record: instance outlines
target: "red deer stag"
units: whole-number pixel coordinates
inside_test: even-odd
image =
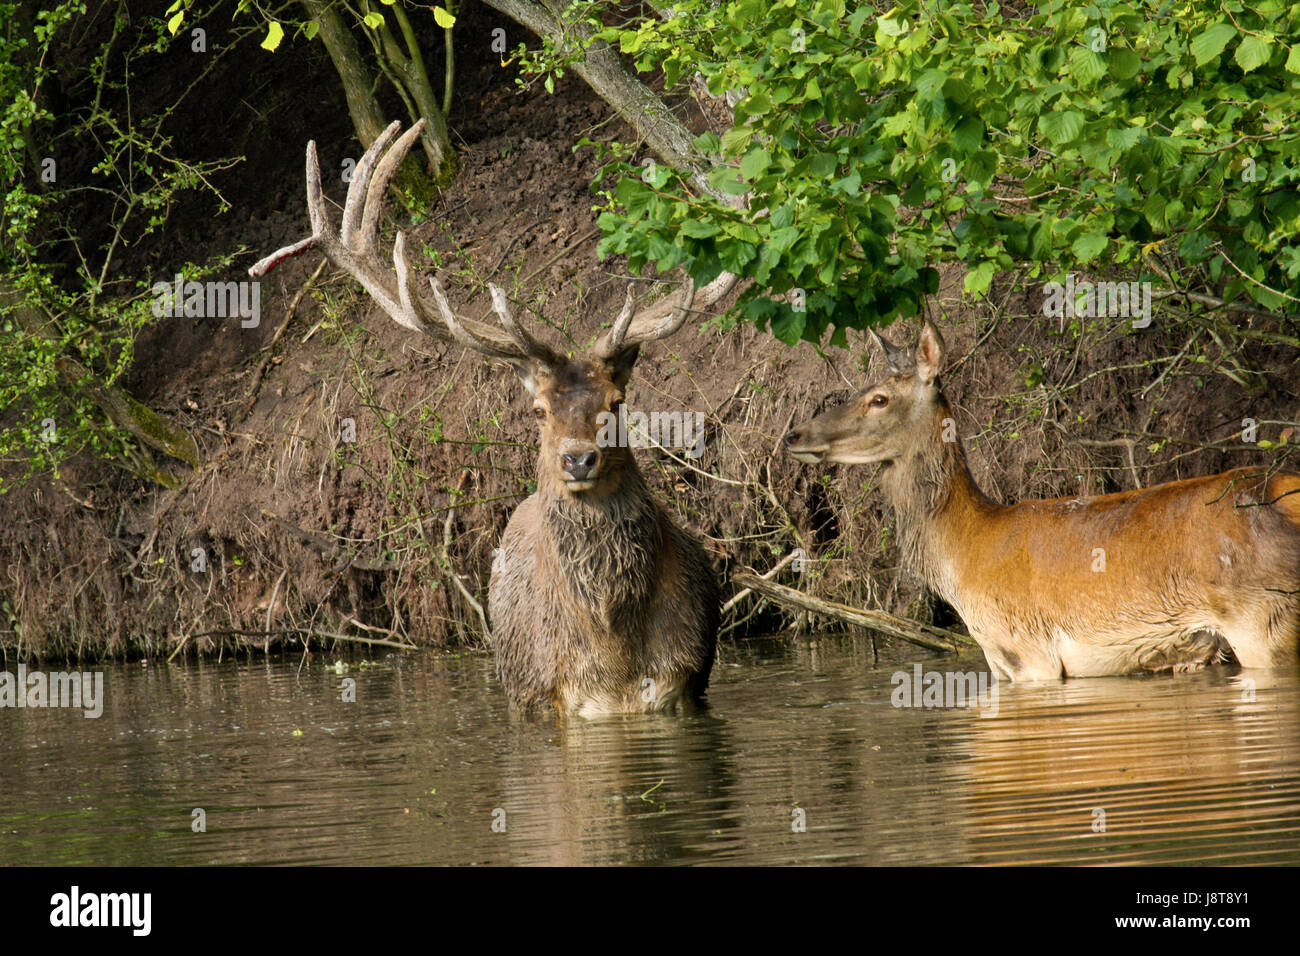
[[[950,406],[937,384],[944,350],[938,330],[926,322],[912,357],[872,332],[886,360],[890,375],[785,435],[786,450],[805,463],[886,464],[881,484],[895,511],[903,557],[960,614],[996,674],[1016,680],[1192,669],[1233,657],[1246,668],[1296,663],[1300,657],[1300,476],[1252,467],[1115,494],[997,504],[981,493],[970,474]]]
[[[394,142],[400,124],[394,123],[372,144],[356,167],[343,212],[341,233],[336,233],[326,212],[314,142],[307,146],[307,193],[312,235],[261,260],[249,272],[258,278],[286,258],[316,247],[337,267],[354,277],[390,317],[407,329],[454,342],[513,366],[532,397],[541,429],[536,492],[514,510],[494,561],[488,593],[496,667],[513,706],[521,710],[549,704],[562,713],[672,711],[696,701],[706,687],[714,657],[719,606],[717,582],[703,547],[675,524],[650,492],[629,449],[598,442],[598,415],[619,410],[641,345],[676,333],[692,308],[707,308],[727,293],[737,278],[726,274],[699,290],[688,280],[677,302],[670,299],[635,314],[631,288],[621,313],[590,352],[571,360],[537,340],[514,319],[501,288],[489,286],[500,328],[455,316],[437,279],[431,277],[432,307],[418,291],[404,256],[405,236],[398,232],[392,251],[392,270],[379,256],[377,241],[383,199],[392,175],[421,131],[419,122]]]

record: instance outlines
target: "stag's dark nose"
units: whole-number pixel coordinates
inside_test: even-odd
[[[798,442],[801,436],[798,430],[788,432],[785,436],[783,440],[786,447],[789,447]]]
[[[600,460],[599,450],[591,450],[584,453],[578,454],[567,453],[561,456],[563,471],[573,480],[578,481],[587,480],[596,469]]]

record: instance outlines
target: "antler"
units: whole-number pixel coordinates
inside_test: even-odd
[[[424,127],[421,119],[393,142],[401,123],[394,122],[370,145],[355,169],[343,211],[341,234],[335,231],[325,206],[315,142],[308,142],[306,153],[307,202],[313,235],[271,253],[248,269],[251,276],[259,279],[285,260],[318,247],[336,267],[355,278],[389,316],[405,328],[443,340],[450,340],[484,354],[509,360],[537,359],[551,364],[559,359],[551,348],[532,337],[516,320],[500,287],[488,284],[501,329],[455,315],[436,276],[430,278],[434,309],[410,288],[411,271],[405,259],[405,234],[399,231],[393,244],[391,272],[380,256],[377,241],[384,197],[391,179]],[[609,332],[597,343],[595,354],[608,359],[637,344],[668,337],[679,330],[692,310],[706,309],[726,295],[738,282],[739,276],[725,272],[700,290],[687,278],[675,303],[670,298],[634,314],[634,289],[630,285],[624,306]]]
[[[401,123],[393,122],[369,147],[354,171],[343,212],[341,235],[336,232],[328,216],[323,195],[315,141],[308,142],[306,154],[307,202],[313,235],[280,249],[256,263],[248,272],[258,279],[286,259],[318,247],[334,265],[355,278],[388,315],[401,326],[443,340],[451,340],[486,355],[512,360],[531,359],[554,362],[556,353],[524,331],[511,314],[502,289],[489,284],[495,310],[503,329],[455,316],[436,277],[430,280],[437,316],[410,286],[410,269],[405,258],[405,233],[398,232],[392,251],[392,272],[379,255],[377,239],[385,193],[395,172],[425,126],[422,118],[393,143]]]
[[[602,358],[612,358],[621,351],[644,342],[667,338],[679,330],[692,310],[707,309],[726,295],[738,282],[740,276],[724,271],[713,281],[701,289],[689,278],[685,281],[675,302],[671,299],[662,300],[634,315],[635,286],[629,285],[624,305],[610,330],[595,346],[594,352]]]

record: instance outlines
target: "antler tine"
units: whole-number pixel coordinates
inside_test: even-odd
[[[633,340],[637,345],[641,342],[665,338],[670,336],[680,329],[692,308],[697,294],[697,288],[693,280],[688,279],[683,285],[681,302],[674,311],[651,332]]]
[[[597,351],[610,358],[620,350],[646,342],[669,337],[680,329],[691,311],[709,307],[726,295],[739,282],[739,276],[725,272],[703,288],[697,288],[690,278],[683,283],[681,297],[676,303],[669,299],[663,300],[638,313],[629,320],[624,321],[624,313],[620,313],[619,319],[597,346]]]
[[[374,170],[366,189],[366,196],[358,240],[358,252],[364,256],[375,255],[375,244],[377,239],[379,219],[382,211],[384,197],[393,175],[424,127],[425,121],[422,117],[389,148]]]
[[[425,321],[421,314],[421,309],[413,299],[410,288],[410,271],[405,256],[405,233],[400,231],[396,235],[393,248],[393,261],[396,274],[400,309],[389,313],[391,317],[401,325],[412,330],[438,338],[445,339],[449,337],[446,333]]]
[[[895,346],[881,335],[873,328],[869,328],[868,331],[882,352],[890,371],[896,374],[910,370],[913,365],[912,361],[905,351]]]
[[[432,276],[429,280],[438,310],[447,328],[456,341],[466,347],[478,352],[507,360],[529,358],[514,341],[487,337],[479,331],[478,323],[464,322],[455,316],[446,297],[445,291],[436,276]]]
[[[379,156],[392,140],[401,126],[400,121],[393,121],[370,145],[355,168],[349,186],[342,219],[341,237],[344,244],[351,247],[353,237],[361,227],[367,198],[367,188],[370,182],[372,170]]]
[[[622,349],[624,340],[634,314],[636,295],[635,284],[630,281],[626,289],[625,302],[610,331],[606,337],[606,345],[611,355]]]
[[[739,275],[724,271],[716,278],[702,289],[698,291],[696,304],[696,308],[710,308],[718,301],[725,297],[736,285],[740,279]]]
[[[524,357],[536,358],[548,362],[554,361],[556,357],[550,348],[541,343],[529,334],[514,317],[502,287],[489,283],[488,287],[490,292],[494,309],[503,327],[523,353]]]
[[[315,140],[308,141],[306,156],[306,184],[308,213],[314,236],[322,238],[333,238],[334,231],[326,209],[321,181],[318,157]]]
[[[300,255],[319,245],[323,245],[329,258],[341,250],[325,209],[315,142],[309,140],[306,151],[306,185],[308,210],[312,231],[310,236],[279,249],[255,263],[248,271],[253,278],[261,278],[286,259]]]
[[[444,340],[449,339],[483,354],[508,359],[534,357],[553,360],[553,353],[545,346],[533,339],[520,329],[515,330],[524,340],[506,341],[490,327],[474,321],[460,319],[455,315],[437,278],[430,278],[436,305],[446,329],[429,324],[424,317],[425,309],[412,295],[409,282],[410,270],[405,259],[405,234],[399,231],[394,242],[394,267],[397,274],[398,288],[401,310],[390,315],[403,326]],[[496,297],[500,290],[490,286],[493,290],[494,306]],[[526,341],[532,348],[525,348]]]

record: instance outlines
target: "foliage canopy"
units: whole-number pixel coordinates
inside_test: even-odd
[[[964,262],[966,293],[983,296],[997,271],[1018,268],[1045,279],[1075,270],[1122,271],[1231,302],[1245,298],[1269,310],[1293,310],[1300,299],[1300,232],[1295,105],[1300,99],[1300,6],[1285,2],[1049,2],[1034,6],[915,0],[887,6],[832,0],[676,0],[656,17],[610,26],[608,4],[581,2],[569,7],[569,17],[587,19],[643,71],[662,70],[668,89],[680,93],[697,73],[712,94],[734,98],[734,126],[720,136],[705,134],[695,145],[715,163],[710,179],[719,190],[747,197],[748,213],[691,188],[684,175],[662,166],[635,164],[630,150],[617,151],[604,171],[603,253],[628,255],[634,270],[652,262],[662,271],[683,264],[701,281],[726,268],[757,280],[744,311],[787,343],[865,327],[916,313],[924,296],[938,289],[938,264]],[[807,309],[768,296],[803,289]],[[563,58],[543,56],[544,67],[562,69]]]

